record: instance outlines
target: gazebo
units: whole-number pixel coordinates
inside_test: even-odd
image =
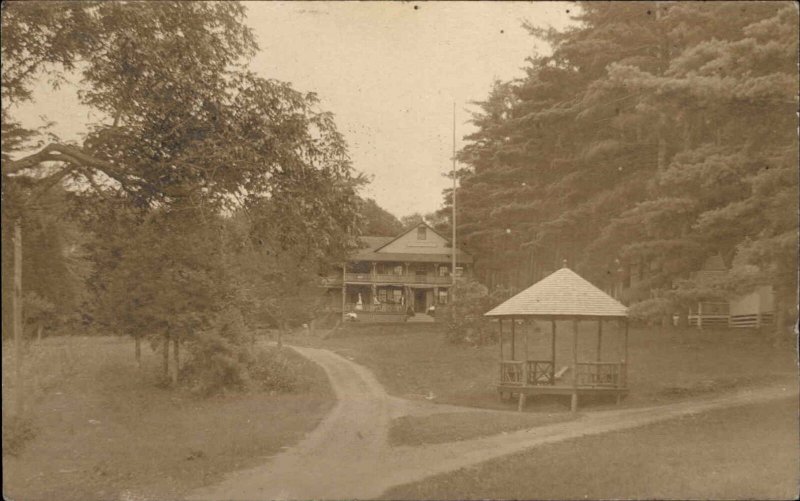
[[[625,306],[568,268],[565,266],[489,311],[484,316],[497,318],[500,332],[500,377],[498,388],[499,394],[519,395],[518,410],[523,410],[527,395],[548,394],[571,395],[571,411],[577,411],[579,395],[602,394],[616,396],[617,404],[627,392],[628,334],[628,312]],[[547,346],[533,357],[529,356],[528,333],[524,334],[524,354],[518,357],[517,324],[525,320],[537,320],[551,323],[550,340],[538,339]],[[603,360],[603,325],[610,320],[624,323],[622,345],[617,342],[617,361]],[[571,360],[560,369],[556,370],[557,321],[572,321]],[[593,360],[579,360],[579,321],[597,321],[596,345]],[[507,358],[504,352],[504,326],[510,324],[510,352]]]

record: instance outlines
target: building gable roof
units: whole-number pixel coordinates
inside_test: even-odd
[[[447,242],[448,245],[452,244],[447,238],[443,236],[435,230],[429,225],[423,221],[423,222],[413,226],[405,230],[382,245],[375,249],[375,252],[379,252],[383,248],[400,239],[411,232],[417,230],[421,226],[423,226]]]
[[[625,306],[568,268],[564,267],[548,276],[499,305],[485,314],[485,316],[550,316],[573,317],[628,317],[628,312]]]
[[[361,241],[367,246],[357,250],[350,258],[351,261],[401,262],[421,262],[450,263],[452,259],[452,247],[448,247],[447,252],[437,253],[389,252],[380,250],[404,236],[417,229],[420,225],[416,225],[394,237],[366,236],[360,237]],[[472,257],[467,253],[459,249],[456,255],[456,263],[472,263]],[[426,223],[421,223],[432,232],[449,243],[447,239],[437,232]]]

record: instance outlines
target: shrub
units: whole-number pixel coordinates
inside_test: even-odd
[[[181,371],[181,378],[193,392],[203,395],[211,395],[227,389],[244,390],[249,384],[248,366],[250,359],[244,325],[240,314],[234,310],[219,315],[211,329],[194,333],[189,346],[189,356]]]
[[[311,378],[308,374],[310,362],[288,350],[273,348],[260,349],[254,353],[248,368],[251,388],[259,390],[280,393],[291,393],[309,390],[312,384]]]
[[[445,337],[448,342],[455,344],[465,343],[473,345],[483,345],[497,342],[497,332],[491,322],[482,315],[508,297],[508,292],[504,289],[497,289],[490,294],[487,288],[475,280],[461,280],[453,288],[453,293],[456,299],[439,313],[437,311],[437,318],[446,324]]]

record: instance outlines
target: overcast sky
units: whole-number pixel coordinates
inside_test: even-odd
[[[384,2],[247,2],[248,23],[254,30],[261,50],[252,63],[252,68],[262,76],[291,82],[297,90],[317,92],[323,109],[334,112],[338,126],[347,139],[354,168],[374,178],[365,193],[398,217],[415,212],[427,213],[441,207],[443,190],[451,182],[441,175],[451,168],[453,105],[456,101],[457,148],[471,129],[467,123],[471,101],[485,99],[493,81],[521,76],[525,58],[535,52],[546,52],[548,48],[532,39],[521,26],[524,19],[543,27],[565,28],[577,7],[561,2],[481,2]],[[88,121],[97,119],[77,103],[74,86],[66,86],[55,92],[41,85],[34,103],[21,107],[17,114],[25,125],[38,125],[42,116],[57,123],[52,130],[63,139],[78,139]]]

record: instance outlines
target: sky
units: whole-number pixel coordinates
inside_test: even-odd
[[[485,99],[493,82],[522,76],[525,58],[535,53],[547,53],[549,47],[531,37],[521,26],[526,19],[536,26],[564,29],[577,8],[566,2],[247,2],[247,24],[252,28],[260,48],[250,67],[261,76],[291,82],[295,89],[318,94],[321,109],[334,113],[337,125],[347,141],[354,168],[373,179],[362,193],[396,216],[431,212],[442,206],[442,191],[452,183],[444,175],[452,168],[453,112],[455,102],[456,148],[463,146],[463,137],[474,130],[468,122],[473,101]],[[26,126],[40,125],[44,119],[56,122],[51,131],[66,140],[77,140],[85,130],[85,124],[99,118],[77,102],[76,87],[68,84],[55,91],[42,83],[35,93],[35,102],[23,105],[16,113]]]

